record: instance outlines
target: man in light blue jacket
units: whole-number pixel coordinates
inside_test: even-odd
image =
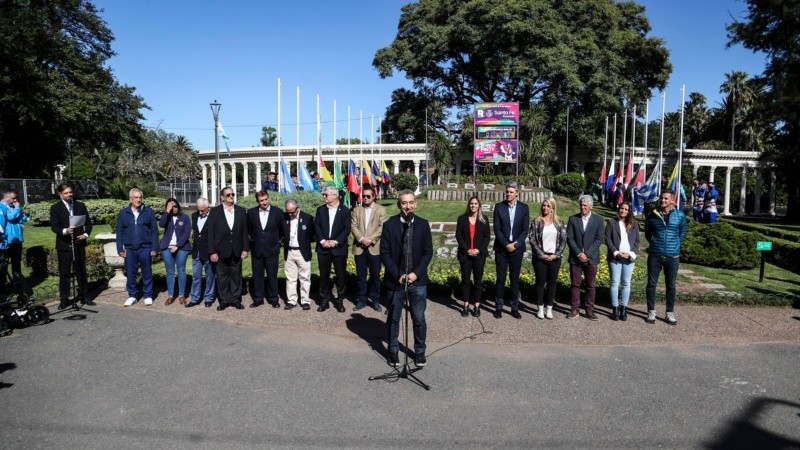
[[[24,241],[23,228],[29,217],[23,212],[15,190],[8,190],[3,193],[2,199],[0,202],[0,214],[4,217],[2,226],[4,231],[0,240],[0,248],[10,262],[12,269],[12,276],[17,277],[21,276],[21,268],[22,246]]]

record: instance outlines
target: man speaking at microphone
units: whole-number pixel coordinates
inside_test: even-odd
[[[426,363],[425,353],[426,347],[425,343],[427,326],[425,319],[426,299],[428,280],[427,268],[432,258],[432,237],[428,221],[414,215],[416,200],[412,190],[404,190],[399,193],[397,205],[401,213],[392,217],[384,224],[380,244],[381,260],[385,268],[384,279],[389,305],[389,313],[387,317],[388,347],[388,364],[396,368],[400,366],[398,354],[399,350],[399,325],[406,294],[408,295],[414,335],[414,362],[417,367],[423,367]]]

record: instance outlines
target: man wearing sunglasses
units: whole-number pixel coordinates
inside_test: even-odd
[[[355,208],[352,213],[352,219],[351,232],[353,236],[353,251],[355,259],[358,283],[358,295],[357,302],[353,310],[357,311],[365,307],[368,296],[374,310],[380,312],[382,309],[380,303],[380,272],[381,268],[380,251],[380,241],[384,222],[389,218],[385,207],[375,203],[375,193],[372,187],[365,186],[362,191],[362,205]]]
[[[221,204],[211,209],[206,227],[208,227],[208,251],[211,262],[216,265],[216,281],[219,297],[219,303],[217,310],[221,311],[229,307],[245,309],[241,302],[242,282],[242,260],[247,258],[250,249],[247,225],[247,217],[245,209],[234,204],[235,194],[232,188],[228,186],[221,191]]]

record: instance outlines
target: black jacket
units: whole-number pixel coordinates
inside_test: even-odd
[[[267,220],[266,225],[262,230],[260,218],[260,211],[258,206],[252,208],[247,211],[247,227],[250,240],[250,246],[251,256],[256,258],[273,257],[278,257],[284,230],[283,224],[284,214],[282,210],[272,205],[271,204]]]
[[[400,267],[402,259],[402,237],[404,227],[399,214],[390,218],[384,225],[381,238],[381,260],[385,268],[384,277],[384,282],[388,290],[396,290],[402,287],[399,281],[400,276],[405,273],[405,268]],[[415,216],[413,223],[412,254],[411,271],[417,275],[417,281],[413,284],[423,286],[429,283],[427,269],[433,254],[432,236],[429,221]]]
[[[216,253],[220,258],[239,257],[242,251],[249,251],[249,240],[247,230],[247,214],[244,208],[234,205],[234,219],[233,230],[228,226],[224,210],[224,206],[221,204],[211,209],[206,225],[208,228],[208,255]]]
[[[311,243],[314,242],[314,218],[308,214],[300,210],[299,216],[297,241],[298,240],[299,249],[305,261],[310,261],[312,256],[311,249]],[[287,257],[289,249],[290,232],[289,225],[289,220],[284,216],[283,222],[284,248],[284,260]]]
[[[469,221],[468,216],[465,214],[458,217],[455,237],[458,243],[458,259],[462,261],[469,257],[467,252],[470,248],[470,242]],[[488,247],[490,239],[490,231],[488,221],[484,221],[476,220],[474,243],[474,247],[480,251],[479,258],[486,258],[488,255]]]
[[[63,230],[69,227],[69,210],[61,199],[50,207],[50,217],[51,229],[56,235],[56,250],[61,251],[69,250],[72,237],[68,234],[64,236]],[[86,215],[86,220],[85,225],[74,230],[75,237],[85,234],[91,234],[92,228],[92,224],[86,207],[83,202],[73,201],[73,216]],[[74,241],[76,246],[86,246],[88,239]]]

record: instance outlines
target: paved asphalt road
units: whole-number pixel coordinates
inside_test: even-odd
[[[382,343],[370,340],[383,332],[342,335],[232,323],[100,302],[97,314],[87,314],[83,320],[66,320],[70,314],[56,314],[50,324],[20,330],[0,340],[0,448],[50,448],[393,447],[483,448],[488,447],[602,448],[800,447],[800,347],[796,341],[748,344],[554,345],[518,343],[482,343],[480,339],[429,343],[429,366],[415,374],[433,386],[428,392],[409,381],[368,381],[368,376],[387,372]],[[382,327],[376,317],[365,325]]]

